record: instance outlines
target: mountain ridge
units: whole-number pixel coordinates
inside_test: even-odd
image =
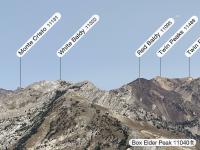
[[[99,89],[95,85],[88,81],[76,83],[61,81],[42,81],[34,83],[22,89],[4,94],[0,94],[0,105],[1,109],[0,126],[0,146],[4,149],[30,149],[34,148],[41,149],[93,149],[97,148],[104,149],[132,149],[128,144],[129,138],[159,138],[163,137],[170,138],[195,138],[198,142],[196,148],[188,148],[193,149],[199,148],[200,132],[199,133],[200,99],[200,78],[195,79],[189,78],[173,79],[157,77],[149,80],[141,78],[124,85],[120,88],[107,91]],[[79,134],[83,132],[86,136]],[[162,149],[169,149],[163,147]]]

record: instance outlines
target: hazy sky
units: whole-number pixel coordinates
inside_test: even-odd
[[[83,0],[75,0],[71,1],[65,0],[60,1],[40,0],[0,0],[0,7],[1,24],[0,33],[1,33],[0,40],[1,44],[0,67],[1,76],[0,81],[0,87],[10,89],[16,89],[19,85],[19,59],[16,55],[16,51],[57,11],[62,14],[62,19],[33,47],[22,59],[22,85],[26,86],[31,83],[42,80],[55,80],[59,79],[59,60],[55,52],[94,14],[100,15],[100,21],[76,44],[63,58],[63,80],[76,82],[86,80],[93,82],[98,87],[104,89],[111,89],[120,87],[122,85],[135,80],[138,76],[138,59],[135,55],[135,50],[165,21],[171,17],[175,17],[175,25],[142,57],[141,64],[141,77],[149,79],[159,75],[159,60],[155,53],[162,45],[165,42],[193,15],[200,17],[200,10],[199,12],[200,0],[194,0],[187,1],[177,0],[122,0]],[[188,61],[184,54],[185,50],[200,36],[200,22],[195,25],[193,29],[177,43],[163,59],[163,76],[172,78],[177,77],[184,77],[188,75]],[[196,53],[191,60],[191,74],[194,78],[200,76],[199,66],[200,64],[199,60],[200,54]]]

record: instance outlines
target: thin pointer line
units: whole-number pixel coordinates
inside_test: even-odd
[[[188,59],[188,65],[189,77],[191,77],[191,73],[190,62],[190,56]]]
[[[139,67],[138,73],[139,81],[138,79],[139,83],[138,85],[139,91],[139,99],[141,95],[141,85],[140,81],[141,75],[141,60],[139,56],[138,60],[138,63]]]
[[[62,67],[62,65],[61,62],[62,64],[61,58],[60,56],[60,81],[61,79],[62,69],[61,71]]]
[[[22,69],[21,62],[22,64],[21,60],[21,56],[20,59],[20,88],[21,88],[22,76],[22,72],[21,74]]]
[[[139,58],[139,80],[140,78],[140,69],[141,63],[140,56]]]
[[[160,56],[160,78],[162,74],[162,60]]]

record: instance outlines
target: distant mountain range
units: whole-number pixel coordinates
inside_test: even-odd
[[[23,89],[15,91],[11,91],[0,89],[0,149],[20,149],[78,150],[155,150],[155,147],[130,147],[128,143],[129,139],[134,138],[192,138],[197,140],[197,147],[157,147],[157,149],[164,150],[172,149],[177,150],[181,149],[192,150],[200,149],[199,140],[200,142],[200,78],[194,79],[190,78],[172,79],[157,77],[150,80],[142,79],[138,79],[117,89],[108,91],[100,90],[91,83],[87,81],[78,83],[74,83],[63,81],[42,81],[31,85]]]

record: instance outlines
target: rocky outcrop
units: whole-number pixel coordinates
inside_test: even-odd
[[[12,91],[11,90],[7,90],[3,89],[0,88],[0,95],[5,94],[12,93]]]

